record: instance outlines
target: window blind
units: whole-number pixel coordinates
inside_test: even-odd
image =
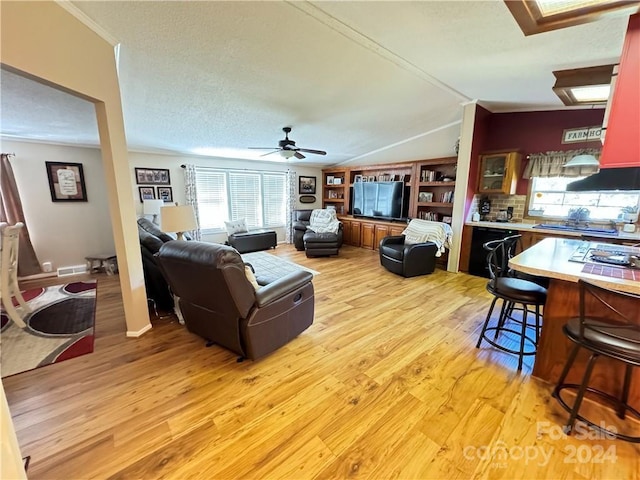
[[[278,172],[250,172],[218,169],[207,167],[196,167],[197,202],[200,214],[200,222],[202,230],[215,231],[225,230],[224,221],[235,220],[245,218],[248,228],[275,227],[284,226],[286,222],[286,174]]]

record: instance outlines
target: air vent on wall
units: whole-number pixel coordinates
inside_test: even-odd
[[[87,272],[87,265],[77,265],[75,266],[62,267],[57,269],[57,276],[60,277],[64,276],[75,275]]]

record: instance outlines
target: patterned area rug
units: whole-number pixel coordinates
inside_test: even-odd
[[[17,327],[4,311],[0,309],[0,338],[1,376],[5,377],[93,352],[96,297],[96,280],[33,289],[22,292],[31,312],[25,315],[21,306],[13,299],[18,311],[26,324],[25,330]]]
[[[317,276],[319,272],[287,261],[263,251],[242,254],[243,261],[252,265],[259,283],[263,282],[268,283],[274,280],[296,271],[302,270],[307,271]]]

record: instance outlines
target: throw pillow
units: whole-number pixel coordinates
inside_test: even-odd
[[[246,219],[240,219],[232,221],[229,222],[225,221],[225,224],[228,235],[239,233],[244,233],[248,231],[246,224]]]
[[[245,266],[245,274],[247,279],[252,285],[256,291],[260,288],[260,285],[259,285],[253,272],[249,266]]]

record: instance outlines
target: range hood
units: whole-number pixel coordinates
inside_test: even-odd
[[[567,191],[583,191],[606,190],[640,190],[640,167],[630,167],[626,168],[610,168],[602,169],[598,172],[584,179],[569,183],[566,187]]]

